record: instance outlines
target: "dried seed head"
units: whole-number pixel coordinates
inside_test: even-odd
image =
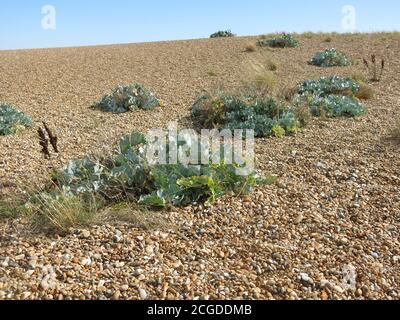
[[[376,56],[374,53],[371,57],[371,60],[374,65],[376,62]]]
[[[44,127],[50,139],[50,144],[51,144],[53,148],[56,153],[59,153],[58,144],[58,137],[54,135],[53,134],[52,132],[45,122],[43,122]]]
[[[45,131],[41,128],[39,126],[38,131],[39,139],[39,143],[42,148],[41,152],[45,157],[46,159],[50,159],[51,156],[50,155],[49,148],[48,150],[49,140],[46,138]]]
[[[368,69],[369,67],[369,63],[368,62],[364,57],[363,60],[364,64]]]

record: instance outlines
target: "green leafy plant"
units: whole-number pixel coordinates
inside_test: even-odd
[[[92,107],[93,108],[101,110],[105,112],[118,113],[124,113],[130,111],[134,111],[140,109],[148,110],[162,105],[159,99],[157,99],[155,95],[142,84],[137,83],[132,85],[124,86],[119,85],[113,92],[112,94],[104,96],[99,102],[93,104]]]
[[[330,77],[322,77],[317,80],[308,80],[299,85],[297,94],[294,99],[294,105],[301,106],[307,105],[311,114],[315,116],[326,117],[353,116],[353,117],[365,114],[367,110],[359,101],[357,97],[360,93],[362,89],[362,86],[350,78],[344,78],[337,76],[332,76]]]
[[[262,47],[284,48],[291,48],[298,47],[299,43],[291,34],[284,34],[280,37],[279,37],[272,39],[261,39],[258,41],[258,45]]]
[[[4,104],[0,104],[0,135],[10,135],[18,133],[25,129],[27,127],[32,125],[33,123],[32,119],[21,111],[10,105]]]
[[[360,86],[357,82],[350,78],[344,78],[339,76],[333,75],[335,76],[325,77],[325,76],[318,79],[307,80],[302,83],[298,88],[298,93],[301,95],[310,95],[325,96],[333,94],[338,94],[347,95],[356,94],[360,90]]]
[[[157,207],[162,207],[168,205],[178,206],[201,202],[212,203],[219,197],[230,191],[240,194],[246,194],[252,191],[257,184],[268,182],[258,173],[254,171],[245,176],[237,173],[238,166],[234,164],[225,164],[223,160],[217,164],[184,164],[180,162],[173,164],[160,164],[149,161],[146,155],[150,144],[141,133],[135,133],[122,138],[114,153],[109,157],[101,159],[90,157],[80,160],[71,161],[64,169],[54,172],[53,179],[55,184],[63,193],[72,197],[95,194],[102,197],[107,202],[116,202],[128,199],[137,199],[139,204]],[[178,152],[182,152],[182,148],[189,146],[195,138],[190,137],[178,144]],[[164,147],[169,150],[171,141]],[[200,149],[205,147],[199,142]]]
[[[198,98],[192,107],[192,117],[200,126],[208,128],[233,129],[247,129],[254,130],[256,137],[266,137],[277,134],[272,130],[278,126],[282,129],[278,131],[281,137],[283,129],[287,135],[296,132],[300,126],[300,124],[291,108],[279,105],[275,100],[269,97],[261,97],[247,93],[244,95],[233,95],[220,92],[215,95],[206,94]]]
[[[312,65],[323,67],[347,66],[351,64],[349,60],[344,53],[340,52],[333,48],[331,49],[326,49],[325,51],[319,52],[316,53],[309,63]]]
[[[224,31],[220,31],[213,33],[210,37],[210,38],[214,38],[229,37],[235,37],[235,34],[230,31],[232,30],[226,30]]]
[[[337,117],[354,117],[363,115],[366,113],[366,109],[360,104],[358,100],[353,97],[337,95],[330,95],[326,97],[321,97],[317,98],[310,103],[310,107],[311,113],[315,116],[319,116],[323,115],[328,118]]]

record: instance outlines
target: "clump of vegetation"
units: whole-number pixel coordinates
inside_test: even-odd
[[[93,108],[101,110],[105,112],[118,113],[124,113],[130,111],[134,111],[138,109],[150,110],[151,109],[162,105],[159,99],[157,99],[155,95],[142,84],[137,83],[132,85],[124,86],[119,85],[113,92],[112,94],[104,96],[100,101],[92,105]]]
[[[148,151],[154,146],[147,141],[144,135],[139,133],[134,133],[121,140],[114,153],[109,157],[102,159],[91,157],[81,160],[71,161],[67,167],[54,173],[54,183],[67,195],[74,196],[91,195],[95,194],[103,199],[108,203],[122,201],[129,199],[138,199],[139,204],[148,206],[163,207],[167,205],[179,206],[206,201],[211,203],[221,196],[232,191],[238,194],[246,194],[252,191],[257,184],[267,181],[255,171],[250,172],[249,175],[239,175],[236,170],[240,167],[235,164],[229,165],[222,161],[218,164],[190,164],[185,164],[180,161],[176,164],[160,164],[148,159]],[[184,151],[187,156],[187,150],[196,140],[194,136],[188,136],[177,144],[178,154]],[[164,150],[172,148],[172,143],[166,134],[167,144]],[[197,140],[201,149],[206,147]]]
[[[295,110],[278,104],[275,100],[269,97],[254,95],[251,92],[244,95],[236,95],[220,92],[214,95],[208,94],[204,95],[197,99],[192,108],[192,118],[200,125],[206,128],[235,129],[254,130],[257,137],[282,136],[286,134],[293,134],[299,129],[300,123],[296,117]]]
[[[374,90],[371,87],[364,83],[360,83],[360,87],[358,91],[355,94],[355,96],[359,99],[364,100],[368,100],[374,98],[375,94]]]
[[[257,58],[249,60],[244,66],[243,73],[243,78],[242,82],[244,87],[243,89],[249,94],[253,95],[264,96],[271,95],[275,88],[277,81],[274,71],[276,71],[278,67],[276,63],[268,58],[264,59]]]
[[[368,60],[364,58],[363,60],[364,64],[367,69],[369,73],[369,79],[374,82],[379,82],[382,78],[385,67],[385,60],[383,59],[378,63],[376,56],[377,55],[373,55],[371,56],[371,60],[369,63]]]
[[[261,39],[258,41],[258,45],[262,47],[284,48],[291,48],[298,47],[299,43],[291,34],[284,34],[280,37],[279,37],[272,39]]]
[[[232,30],[227,30],[223,31],[219,31],[214,33],[209,37],[212,38],[218,38],[229,37],[233,37],[237,36],[235,34],[230,31]]]
[[[297,94],[294,99],[295,105],[307,105],[312,115],[317,116],[335,117],[346,116],[359,116],[365,114],[367,111],[365,107],[360,103],[357,97],[360,91],[361,86],[350,78],[344,78],[337,76],[333,76],[331,77],[322,77],[317,80],[308,80],[302,83],[298,88]]]
[[[322,77],[316,80],[315,79],[309,80],[304,81],[298,88],[298,93],[301,95],[309,95],[326,96],[332,94],[336,94],[349,95],[354,94],[359,91],[360,85],[356,82],[350,78],[345,78],[338,76],[334,75],[329,77]]]
[[[24,206],[23,204],[22,212],[29,217],[29,219],[35,229],[53,229],[64,232],[73,227],[85,227],[94,222],[98,211],[97,202],[93,199],[89,200],[89,195],[71,196],[59,190],[58,192],[50,192],[52,193],[43,192],[33,196]]]
[[[345,66],[349,66],[351,64],[349,60],[344,53],[341,52],[336,50],[337,49],[331,48],[333,49],[325,49],[327,50],[321,52],[317,52],[310,62],[309,63],[316,66],[325,67]]]
[[[4,104],[0,104],[0,136],[10,135],[18,133],[25,129],[27,127],[32,125],[33,123],[32,119],[21,111],[10,105]]]
[[[353,97],[338,95],[330,95],[326,97],[317,97],[310,102],[310,111],[312,115],[317,116],[322,116],[330,118],[335,117],[353,117],[360,116],[366,113],[366,109]]]
[[[246,46],[245,51],[249,53],[255,52],[256,51],[256,47],[254,45],[250,44]]]

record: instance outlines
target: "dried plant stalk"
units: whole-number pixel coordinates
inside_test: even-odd
[[[38,131],[39,139],[39,143],[42,148],[41,153],[42,151],[42,153],[46,159],[50,159],[51,157],[49,150],[49,140],[46,138],[45,131],[41,128],[39,126]]]
[[[54,135],[50,129],[44,121],[43,123],[44,127],[48,135],[50,140],[50,144],[51,144],[53,148],[56,153],[59,153],[58,144],[58,137]]]

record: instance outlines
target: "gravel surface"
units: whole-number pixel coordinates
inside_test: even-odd
[[[147,230],[123,223],[105,224],[86,230],[73,230],[65,237],[31,233],[23,220],[0,222],[0,299],[324,299],[400,299],[400,168],[399,147],[387,138],[400,112],[399,100],[400,40],[398,35],[332,36],[333,41],[327,44],[322,36],[301,37],[301,47],[293,49],[259,49],[253,53],[246,53],[245,48],[257,38],[241,38],[169,42],[113,46],[0,52],[0,99],[19,106],[38,122],[46,120],[60,136],[61,157],[50,164],[42,159],[37,146],[35,127],[13,137],[0,137],[0,180],[3,193],[39,182],[50,168],[90,152],[106,152],[122,134],[132,131],[166,126],[169,121],[178,119],[184,122],[194,98],[204,89],[223,84],[229,88],[239,85],[245,61],[265,55],[278,63],[278,92],[303,80],[330,74],[350,75],[363,72],[363,63],[347,68],[320,69],[306,64],[315,51],[331,47],[344,51],[354,60],[374,53],[384,56],[388,66],[382,82],[373,85],[377,95],[364,103],[369,109],[368,115],[357,119],[313,120],[310,125],[293,137],[257,140],[257,167],[280,177],[277,185],[260,187],[250,196],[242,198],[228,197],[221,199],[212,207],[192,206],[166,212],[163,226]],[[144,82],[165,102],[164,108],[119,115],[110,115],[88,109],[89,105],[120,83],[136,82]]]

